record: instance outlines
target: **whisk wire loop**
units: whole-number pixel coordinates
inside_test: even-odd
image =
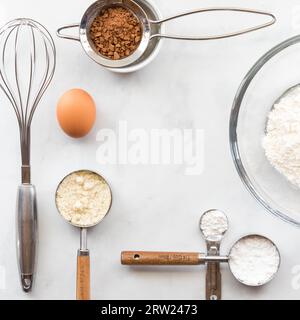
[[[30,19],[21,18],[12,21],[8,23],[0,29],[0,44],[2,48],[0,52],[0,87],[3,91],[10,102],[15,112],[19,127],[21,148],[22,166],[26,167],[30,167],[30,162],[31,124],[37,107],[52,79],[54,74],[56,63],[56,52],[54,42],[49,32],[39,23]],[[27,67],[26,73],[22,71]],[[23,76],[28,73],[30,76]]]

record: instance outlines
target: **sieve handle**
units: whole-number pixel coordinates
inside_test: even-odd
[[[58,29],[56,33],[59,38],[61,38],[69,40],[78,41],[80,42],[80,40],[79,36],[73,36],[65,34],[62,33],[62,31],[69,29],[75,28],[79,28],[80,26],[80,24],[76,23],[77,24],[72,24],[64,26]]]
[[[264,23],[256,26],[243,29],[239,31],[217,35],[207,36],[185,36],[177,35],[159,34],[155,34],[150,37],[150,39],[157,37],[162,38],[174,39],[181,40],[213,40],[227,38],[236,36],[248,33],[262,29],[268,27],[272,25],[276,22],[276,18],[273,14],[266,12],[257,10],[232,7],[213,7],[209,8],[205,8],[189,11],[173,16],[163,19],[154,21],[154,20],[148,21],[152,24],[160,24],[186,16],[195,14],[199,13],[212,12],[224,11],[231,12],[238,12],[254,14],[266,16],[271,18],[270,21]]]
[[[124,265],[197,265],[205,263],[205,254],[190,252],[156,252],[134,251],[126,251],[121,253],[121,263]]]

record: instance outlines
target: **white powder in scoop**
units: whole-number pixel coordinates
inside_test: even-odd
[[[216,210],[212,210],[207,212],[202,216],[201,221],[201,229],[205,237],[205,238],[209,239],[220,236],[224,234],[228,228],[228,221],[226,216],[223,212]]]
[[[56,201],[58,209],[64,218],[71,223],[79,226],[86,227],[96,224],[101,221],[109,209],[111,204],[111,192],[109,187],[103,178],[97,174],[89,171],[79,171],[73,173],[65,178],[60,185],[57,191],[56,197]]]
[[[266,135],[263,140],[263,146],[266,156],[271,164],[293,184],[300,188],[300,86],[297,86],[292,90],[277,103],[274,106],[268,117]]]
[[[280,259],[278,251],[274,244],[268,239],[264,237],[254,235],[243,238],[235,244],[231,251],[229,259],[230,269],[237,279],[246,284],[254,286],[264,284],[269,281],[278,270]]]

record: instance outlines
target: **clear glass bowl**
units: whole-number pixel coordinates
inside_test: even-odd
[[[300,190],[295,187],[271,166],[265,155],[262,145],[262,141],[265,131],[267,118],[273,104],[287,89],[300,83],[300,36],[296,36],[285,41],[275,47],[261,57],[248,73],[242,82],[235,97],[231,113],[230,122],[230,146],[235,165],[239,175],[246,187],[259,203],[276,216],[281,218],[290,223],[300,226]]]

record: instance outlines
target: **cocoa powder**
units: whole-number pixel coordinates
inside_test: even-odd
[[[94,44],[96,51],[100,54],[110,59],[117,60],[124,58],[132,54],[140,44],[142,31],[140,23],[133,13],[129,10],[123,7],[117,6],[119,7],[114,7],[103,9],[93,22],[90,29],[90,37]]]

